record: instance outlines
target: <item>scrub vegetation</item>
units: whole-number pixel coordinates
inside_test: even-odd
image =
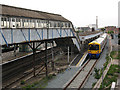
[[[95,74],[94,75],[95,79],[100,79],[100,77],[101,77],[103,72],[106,68],[110,60],[110,58],[107,53],[106,57],[106,61],[103,65],[104,67],[100,69],[95,68],[95,70],[94,68]]]
[[[54,75],[50,75],[47,77],[42,78],[42,80],[35,82],[32,84],[27,85],[22,88],[25,88],[26,90],[30,90],[32,88],[45,88],[47,85],[49,80],[53,79],[55,76]]]
[[[110,34],[115,33],[113,31],[109,31],[106,33]]]
[[[120,51],[112,51],[110,54],[110,55],[112,58],[113,59],[120,59]]]
[[[108,64],[110,60],[110,58],[107,53],[106,57],[106,61],[103,65],[104,67],[100,69],[95,68],[95,70],[94,68],[95,74],[94,75],[95,79],[98,79],[96,80],[100,79],[100,78],[102,75]],[[97,83],[96,82],[92,84],[92,87],[95,87],[93,86]]]
[[[120,66],[118,65],[111,65],[109,71],[108,71],[106,76],[105,77],[103,81],[103,87],[101,83],[100,90],[108,88],[110,89],[111,87],[112,82],[116,82],[117,80],[117,78],[120,73]]]

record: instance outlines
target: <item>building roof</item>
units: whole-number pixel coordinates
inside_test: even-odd
[[[85,30],[89,30],[91,28],[89,27],[78,27],[77,29]]]
[[[0,12],[1,15],[11,16],[24,17],[33,18],[40,19],[51,20],[55,20],[60,21],[71,22],[62,16],[58,14],[56,14],[45,12],[34,10],[27,9],[23,8],[15,7],[14,6],[2,5],[0,3],[0,6],[2,6],[2,12]]]
[[[104,28],[116,28],[116,26],[107,26]]]

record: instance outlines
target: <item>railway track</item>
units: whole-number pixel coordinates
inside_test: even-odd
[[[22,80],[26,80],[33,77],[33,70],[30,70],[32,71],[25,73],[27,74],[22,75],[17,79],[14,80],[10,83],[4,86],[3,88],[15,88],[14,84],[15,85],[16,83],[16,87],[18,83]],[[42,66],[40,66],[36,68],[36,72],[38,72],[39,69],[40,71],[44,69],[45,67],[41,65]],[[37,74],[39,73],[35,73]],[[40,68],[41,68],[41,69],[40,70]]]
[[[2,78],[3,84],[3,88],[7,88],[11,86],[13,84],[21,80],[21,79],[26,77],[33,73],[33,70],[32,70],[26,74],[24,74],[26,71],[32,69],[33,65],[32,55],[31,55],[29,56],[28,56],[21,58],[18,60],[8,63],[3,65],[2,72]],[[43,53],[39,54],[41,53],[37,53],[36,58],[36,62],[35,60],[36,64],[34,65],[38,66],[36,68],[36,72],[37,70],[40,71],[43,69],[45,56],[44,55],[44,50]],[[48,50],[47,58],[50,59],[52,56],[51,49]],[[54,55],[58,55],[56,54],[60,51],[59,50],[58,48],[54,48]],[[48,63],[50,62],[49,60]]]
[[[79,89],[82,88],[89,76],[96,64],[98,60],[92,59],[88,59],[86,62],[81,68],[75,75],[66,85],[63,89],[64,90],[68,89],[73,88]]]

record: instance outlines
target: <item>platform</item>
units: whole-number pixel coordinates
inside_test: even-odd
[[[82,64],[85,60],[88,54],[87,51],[82,54],[78,54],[73,60],[70,65],[70,66],[74,66],[78,67],[82,65]]]

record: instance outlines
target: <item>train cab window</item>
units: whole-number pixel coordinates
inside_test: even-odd
[[[99,45],[89,45],[89,50],[99,50]]]

